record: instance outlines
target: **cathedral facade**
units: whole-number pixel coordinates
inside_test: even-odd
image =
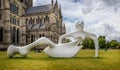
[[[51,0],[51,4],[44,5],[38,6],[33,7],[33,0],[0,0],[0,49],[6,49],[10,44],[19,45],[24,45],[29,44],[37,39],[41,37],[46,37],[53,41],[53,42],[57,43],[60,36],[66,32],[65,24],[62,24],[62,19],[61,6],[59,6],[57,1],[56,0],[55,4],[53,0]]]

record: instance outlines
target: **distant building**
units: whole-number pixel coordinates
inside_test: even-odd
[[[0,49],[6,49],[10,44],[19,45],[25,45],[30,43],[41,37],[46,37],[53,41],[53,42],[57,43],[60,36],[66,32],[65,24],[62,24],[62,19],[61,6],[58,6],[58,2],[56,0],[55,4],[53,0],[51,2],[51,4],[39,6],[33,7],[33,0],[0,0]]]

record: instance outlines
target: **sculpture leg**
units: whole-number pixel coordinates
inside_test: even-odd
[[[18,53],[23,56],[25,57],[32,48],[41,44],[47,44],[51,46],[51,47],[55,47],[55,44],[47,38],[46,37],[42,37],[38,39],[32,43],[28,45],[21,47],[19,47],[11,45],[8,47],[7,52],[8,57],[12,57],[17,53]]]
[[[98,40],[96,35],[90,35],[92,36],[88,36],[93,39],[95,46],[95,57],[98,57],[98,48],[99,48],[98,44]]]
[[[12,45],[10,45],[7,50],[7,56],[10,58],[12,58],[15,54],[19,52],[19,48]]]
[[[32,43],[28,45],[27,46],[28,49],[31,49],[36,46],[42,44],[46,44],[52,46],[50,47],[55,47],[55,44],[47,38],[46,37],[42,37],[38,39]]]

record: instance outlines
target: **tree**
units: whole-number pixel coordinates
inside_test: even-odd
[[[99,46],[101,49],[106,48],[106,43],[105,36],[99,36],[98,40],[99,42]]]
[[[119,44],[116,40],[112,40],[110,43],[110,47],[113,49],[116,49]]]
[[[120,49],[120,42],[117,47],[117,49]]]
[[[82,45],[83,43],[83,48],[88,49],[86,48],[93,49],[94,49],[95,45],[94,47],[94,43],[93,40],[89,38],[86,38],[84,39]]]
[[[110,42],[108,41],[106,41],[106,48],[110,48]]]

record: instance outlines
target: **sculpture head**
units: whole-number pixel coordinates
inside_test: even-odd
[[[83,31],[84,26],[84,22],[82,21],[80,22],[79,20],[75,25],[76,29],[80,31]]]

